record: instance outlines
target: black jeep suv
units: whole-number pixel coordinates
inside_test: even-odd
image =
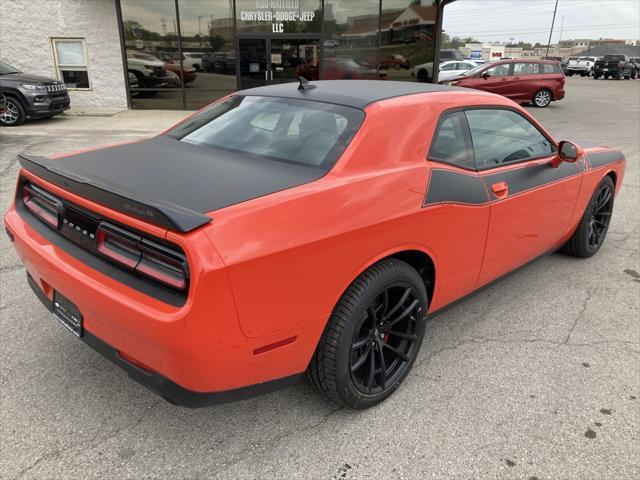
[[[0,60],[0,90],[6,98],[6,105],[4,113],[0,114],[0,126],[16,126],[24,122],[26,118],[49,118],[70,108],[70,102],[65,83],[52,79],[23,73]]]

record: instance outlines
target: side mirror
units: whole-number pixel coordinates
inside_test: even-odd
[[[486,79],[492,77],[490,76],[492,75],[487,72],[483,72],[481,76],[482,78],[486,80]]]
[[[552,160],[552,166],[557,168],[562,162],[566,162],[573,163],[580,159],[583,154],[582,148],[575,144],[571,142],[567,141],[561,141],[558,146],[558,153],[556,157]]]

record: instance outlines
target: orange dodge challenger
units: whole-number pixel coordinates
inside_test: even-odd
[[[196,407],[243,398],[287,385],[305,373],[316,388],[332,400],[352,408],[367,408],[387,398],[405,379],[419,352],[428,315],[539,256],[558,249],[583,258],[595,254],[604,241],[625,169],[624,154],[613,148],[558,142],[520,106],[501,96],[462,88],[401,82],[355,81],[301,81],[299,85],[285,84],[235,92],[154,138],[50,158],[21,155],[16,198],[5,218],[6,230],[26,267],[28,283],[54,316],[76,336],[125,370],[135,380],[174,404]]]

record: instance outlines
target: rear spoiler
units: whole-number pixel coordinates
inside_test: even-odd
[[[19,154],[18,158],[22,167],[37,176],[61,188],[100,204],[149,223],[184,233],[188,232],[208,223],[212,220],[210,216],[161,200],[145,198],[135,193],[119,191],[117,186],[102,184],[94,180],[89,180],[78,175],[67,171],[46,157],[23,154]]]

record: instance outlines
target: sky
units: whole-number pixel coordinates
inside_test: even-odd
[[[458,0],[445,8],[443,28],[451,36],[466,37],[470,36],[483,41],[518,41],[547,43],[554,10],[555,0]],[[640,0],[559,0],[552,42],[557,44],[562,26],[562,40],[584,38],[599,39],[597,38],[640,39]]]

